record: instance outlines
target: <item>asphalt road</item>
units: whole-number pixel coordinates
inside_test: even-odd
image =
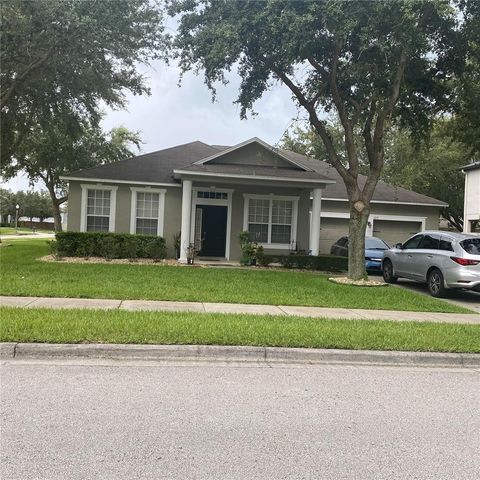
[[[22,363],[10,360],[1,366],[1,462],[0,479],[100,479],[104,480],[135,479],[397,479],[474,480],[480,478],[480,371],[469,370],[338,366],[266,366],[131,364]]]

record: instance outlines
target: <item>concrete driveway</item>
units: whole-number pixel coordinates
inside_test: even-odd
[[[443,299],[448,302],[454,304],[467,308],[480,314],[480,293],[477,293],[469,291],[450,291],[448,297]],[[398,283],[393,286],[399,288],[404,288],[413,292],[429,296],[429,293],[426,284],[419,283],[406,279],[399,279]],[[381,280],[382,276],[370,276],[376,280]]]

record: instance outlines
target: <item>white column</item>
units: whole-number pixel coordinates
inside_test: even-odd
[[[191,212],[192,196],[192,180],[183,180],[182,185],[182,204],[181,227],[180,256],[179,261],[183,263],[187,263],[186,250],[190,243]]]
[[[309,249],[312,255],[319,255],[320,229],[320,221],[321,207],[322,191],[319,187],[313,190],[312,212],[311,219],[311,224],[309,244]]]

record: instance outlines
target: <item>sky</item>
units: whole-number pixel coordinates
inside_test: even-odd
[[[244,120],[240,120],[240,107],[234,104],[238,92],[239,78],[233,71],[230,75],[230,83],[226,86],[218,85],[216,102],[212,104],[212,98],[201,73],[197,76],[192,73],[185,74],[180,88],[178,85],[180,72],[176,64],[168,66],[158,60],[150,66],[139,69],[146,77],[151,90],[151,96],[136,96],[126,93],[127,103],[126,109],[117,111],[106,109],[103,125],[106,132],[114,127],[122,125],[131,130],[139,131],[143,142],[141,153],[146,153],[197,140],[212,144],[233,145],[255,136],[273,145],[279,142],[286,129],[292,125],[292,120],[298,117],[299,113],[287,88],[280,84],[274,85],[255,105],[255,110],[259,115]],[[18,176],[8,182],[2,182],[2,187],[15,191],[29,189],[28,180],[23,176]],[[37,184],[36,189],[42,188]]]

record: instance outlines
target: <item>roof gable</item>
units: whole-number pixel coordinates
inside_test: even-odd
[[[282,150],[275,148],[255,137],[232,147],[229,147],[206,158],[194,162],[194,165],[216,164],[217,165],[240,165],[252,167],[268,167],[290,169],[304,171],[313,171],[311,169],[284,154]]]

